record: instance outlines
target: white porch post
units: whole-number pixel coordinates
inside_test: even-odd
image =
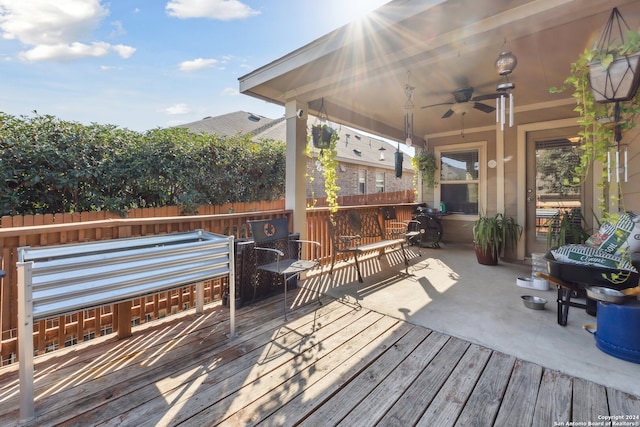
[[[293,211],[293,232],[299,232],[302,239],[306,239],[306,163],[307,159],[304,152],[307,142],[307,106],[294,100],[286,103],[285,107],[286,127],[286,177],[285,208]],[[298,113],[299,109],[304,111],[300,116]]]
[[[33,323],[32,288],[32,274],[33,262],[17,262],[18,284],[18,346],[19,368],[19,384],[20,402],[19,409],[20,423],[26,422],[35,418],[34,387],[34,366]]]

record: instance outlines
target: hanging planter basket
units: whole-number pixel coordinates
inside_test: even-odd
[[[640,52],[633,55],[618,57],[606,68],[598,61],[589,64],[589,74],[592,91],[596,101],[602,103],[610,102],[627,101],[634,97],[640,84]]]
[[[593,52],[594,60],[588,64],[590,82],[595,101],[602,103],[628,101],[634,97],[640,83],[640,38],[636,32],[631,31],[617,8],[613,8],[597,46]],[[619,34],[614,34],[616,29]],[[626,28],[626,34],[622,29]]]
[[[319,149],[326,149],[330,148],[331,138],[335,130],[328,125],[324,124],[325,125],[312,125],[312,142],[314,146]]]

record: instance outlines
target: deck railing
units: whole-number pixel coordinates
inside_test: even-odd
[[[80,214],[3,218],[0,230],[0,268],[7,273],[0,286],[0,351],[1,365],[17,362],[17,272],[16,267],[18,247],[29,246],[33,247],[163,234],[201,229],[215,233],[244,238],[250,236],[246,221],[276,217],[287,217],[291,220],[291,212],[281,207],[269,210],[252,210],[258,207],[274,207],[273,203],[249,206],[249,212],[232,212],[239,206],[223,208],[229,213],[222,213],[187,216],[169,216],[138,218],[127,218],[111,217],[89,214]],[[34,349],[39,353],[47,352],[101,335],[116,332],[117,306],[104,306],[37,322],[34,326]],[[188,286],[133,300],[131,317],[136,324],[160,318],[192,307],[195,300],[195,286]],[[324,263],[331,257],[327,222],[329,212],[327,208],[312,208],[307,210],[307,238],[321,242],[321,256]],[[213,280],[205,284],[205,302],[221,299],[226,285],[226,278]],[[400,221],[410,219],[414,208],[414,203],[395,204]],[[340,210],[355,209],[370,212],[379,212],[381,205],[342,206]],[[178,212],[165,209],[153,214]]]

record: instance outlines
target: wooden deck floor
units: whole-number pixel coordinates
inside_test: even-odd
[[[290,312],[288,323],[281,317],[282,299],[274,298],[255,306],[240,309],[237,316],[238,336],[231,340],[225,337],[228,330],[227,309],[210,306],[201,317],[191,314],[164,320],[134,329],[134,336],[125,340],[101,339],[36,358],[36,418],[28,425],[131,426],[182,425],[187,426],[219,425],[312,426],[340,425],[517,426],[552,426],[571,421],[599,422],[610,416],[640,416],[640,399],[619,391],[545,369],[540,366],[368,310],[350,302],[323,298],[323,305],[309,304]],[[18,378],[16,366],[0,369],[0,425],[18,424]],[[633,422],[640,426],[640,419],[620,419]]]

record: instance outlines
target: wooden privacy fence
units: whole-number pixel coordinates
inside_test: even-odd
[[[27,246],[35,247],[174,233],[192,231],[198,229],[224,235],[232,235],[237,239],[250,237],[247,221],[278,217],[288,217],[291,225],[292,212],[284,209],[199,215],[139,218],[113,218],[81,221],[88,216],[83,214],[45,215],[9,220],[3,217],[0,232],[0,269],[6,270],[6,277],[1,281],[0,294],[0,347],[1,365],[16,362],[17,348],[18,296],[16,263],[18,259],[17,248]],[[39,354],[95,337],[99,335],[117,332],[118,306],[105,306],[51,319],[39,320],[34,326],[34,349]],[[132,304],[131,318],[134,325],[159,318],[195,306],[195,286],[191,285],[134,300]],[[329,213],[327,208],[307,209],[306,235],[308,239],[322,242],[320,257],[323,263],[330,261],[331,251],[327,221]],[[215,279],[204,284],[205,302],[221,299],[225,288],[228,284],[225,279]],[[396,204],[399,221],[411,219],[415,204]],[[379,213],[381,205],[341,206],[340,211],[351,209],[371,213]],[[10,221],[12,226],[3,226]]]

